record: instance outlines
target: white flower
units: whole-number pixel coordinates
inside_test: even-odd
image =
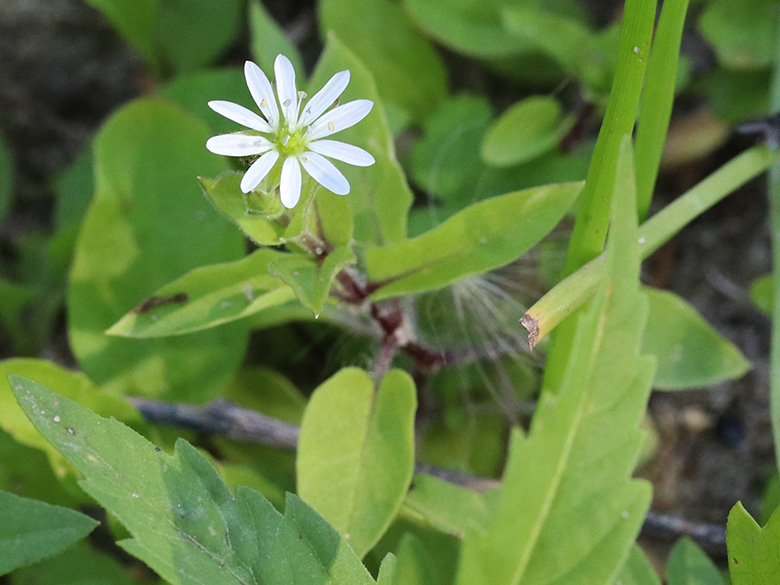
[[[246,61],[244,70],[248,88],[262,116],[236,103],[218,100],[207,103],[215,112],[250,129],[249,131],[215,136],[207,140],[206,147],[215,154],[240,157],[260,155],[245,173],[240,185],[242,192],[248,193],[257,187],[278,161],[282,160],[280,187],[281,201],[286,208],[293,208],[299,201],[301,194],[301,166],[322,186],[339,195],[349,194],[350,186],[346,178],[326,157],[357,166],[370,166],[376,161],[371,154],[356,146],[324,138],[359,123],[371,110],[374,102],[366,99],[355,100],[326,111],[333,105],[349,83],[351,73],[347,70],[335,74],[316,95],[311,98],[301,112],[301,106],[306,94],[297,91],[293,66],[287,57],[279,54],[274,63],[278,103],[268,78],[254,62]]]

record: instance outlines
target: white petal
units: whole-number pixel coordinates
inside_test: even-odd
[[[276,127],[279,120],[279,113],[272,87],[268,79],[261,69],[253,62],[247,61],[244,68],[245,76],[248,88],[254,100],[259,108],[266,118],[271,127]]]
[[[299,126],[303,126],[315,120],[337,100],[347,86],[350,80],[350,72],[346,70],[335,74],[325,85],[324,87],[311,98],[304,109],[299,122]]]
[[[232,102],[220,100],[214,100],[207,103],[209,107],[216,112],[227,118],[248,128],[263,132],[272,132],[272,129],[265,119],[248,109],[238,104]]]
[[[288,58],[279,53],[274,64],[275,78],[279,100],[283,114],[291,129],[295,128],[298,114],[299,98],[297,91],[295,77],[295,72],[292,64]]]
[[[326,113],[312,124],[307,137],[311,140],[316,140],[335,133],[350,127],[354,125],[366,117],[373,107],[373,102],[370,100],[363,99],[352,101],[338,107]]]
[[[300,156],[301,163],[306,171],[321,185],[327,189],[338,195],[347,195],[351,189],[348,181],[340,171],[329,161],[320,155],[313,152],[308,152]]]
[[[338,141],[325,139],[312,142],[307,146],[313,152],[356,166],[364,167],[372,165],[376,162],[373,156],[363,149],[353,145]]]
[[[301,194],[301,187],[302,179],[300,166],[296,158],[291,156],[284,161],[281,172],[280,193],[282,204],[289,209],[293,208],[299,201]]]
[[[240,184],[241,192],[248,193],[254,189],[262,181],[272,168],[280,156],[277,151],[273,150],[260,157],[257,161],[253,163],[244,175]]]
[[[206,142],[206,148],[213,153],[225,156],[230,156],[241,157],[262,154],[269,151],[272,147],[271,143],[265,138],[258,136],[251,136],[243,134],[226,134],[212,137]]]

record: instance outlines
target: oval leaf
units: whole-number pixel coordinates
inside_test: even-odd
[[[99,385],[110,387],[113,392],[185,398],[190,401],[208,400],[230,378],[242,360],[247,341],[247,327],[241,323],[184,337],[144,341],[106,336],[104,331],[158,288],[198,266],[237,259],[245,255],[242,235],[216,213],[199,192],[195,178],[198,173],[217,174],[226,169],[224,160],[208,152],[204,145],[210,134],[202,123],[170,102],[157,99],[143,99],[122,108],[104,126],[94,142],[96,193],[80,232],[68,288],[68,313],[71,346],[84,371]]]
[[[386,375],[375,394],[373,382],[365,371],[347,367],[317,388],[304,414],[298,448],[297,469],[298,490],[302,498],[344,535],[359,556],[365,555],[383,534],[400,507],[411,480],[414,464],[414,418],[416,406],[416,392],[411,376],[396,369]]]
[[[671,292],[647,288],[650,301],[650,318],[644,335],[643,351],[656,356],[658,360],[653,387],[660,390],[681,390],[704,387],[744,375],[752,367],[738,348],[713,329],[690,304]]]
[[[492,124],[483,141],[481,153],[482,159],[488,164],[499,167],[511,166],[529,161],[553,149],[573,125],[573,117],[562,119],[560,104],[552,97],[534,96],[523,100],[514,105]]]

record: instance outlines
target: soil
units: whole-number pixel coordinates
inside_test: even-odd
[[[768,359],[771,323],[753,307],[747,292],[752,280],[769,271],[771,257],[764,180],[758,179],[697,220],[646,263],[646,281],[677,292],[692,303],[715,328],[735,343],[753,363],[753,370],[742,379],[697,391],[653,394],[649,411],[661,442],[655,457],[640,470],[655,486],[653,510],[692,520],[724,525],[730,508],[740,499],[752,512],[759,509],[762,489],[775,464],[768,408]],[[0,225],[0,259],[13,263],[19,238],[29,231],[49,226],[53,206],[52,183],[71,163],[109,113],[144,90],[143,65],[98,12],[77,0],[3,0],[0,4],[0,132],[12,151],[16,167],[15,197],[11,215]],[[693,163],[664,178],[658,199],[668,201],[748,145],[749,141],[733,139],[709,159]],[[282,14],[282,19],[295,21],[296,14]]]

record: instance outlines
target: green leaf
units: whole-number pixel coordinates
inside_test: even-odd
[[[639,531],[650,500],[650,485],[631,476],[645,438],[638,426],[645,412],[654,366],[652,358],[638,355],[641,336],[647,314],[647,302],[639,287],[639,257],[636,230],[635,184],[629,137],[625,138],[619,161],[612,224],[607,250],[609,266],[606,281],[590,306],[579,321],[563,382],[555,394],[546,391],[541,397],[527,438],[520,430],[514,431],[498,504],[489,530],[467,534],[463,541],[458,583],[464,585],[520,585],[526,583],[569,584],[574,578],[581,583],[607,583],[619,571]]]
[[[442,61],[431,43],[418,31],[400,5],[389,0],[324,0],[319,3],[320,26],[323,33],[332,32],[349,50],[358,55],[365,65],[374,75],[379,93],[387,102],[391,102],[411,112],[413,119],[422,120],[433,111],[446,94],[446,72]]]
[[[42,437],[23,413],[13,395],[12,390],[7,380],[9,375],[21,375],[38,380],[42,383],[59,388],[63,395],[89,407],[105,416],[111,416],[126,423],[139,427],[143,425],[141,417],[133,407],[119,397],[111,396],[99,391],[84,373],[67,370],[54,363],[39,359],[17,358],[0,362],[0,427],[21,444],[43,451],[48,456],[51,467],[57,477],[75,486],[77,475],[75,471],[52,445]]]
[[[255,61],[261,69],[268,72],[273,71],[274,60],[278,54],[283,54],[290,59],[296,72],[302,75],[304,71],[302,60],[299,52],[292,42],[286,37],[284,32],[268,12],[261,0],[250,0],[248,4],[248,18],[250,37],[250,50]]]
[[[719,59],[725,67],[738,70],[761,68],[773,64],[776,55],[777,35],[776,1],[772,0],[745,0],[741,2],[732,2],[728,0],[711,0],[706,5],[698,21],[699,31],[715,50]]]
[[[198,266],[237,259],[244,255],[242,236],[220,217],[198,192],[195,176],[200,172],[217,174],[224,169],[224,160],[207,152],[203,145],[211,133],[196,118],[167,101],[144,98],[121,109],[104,126],[94,142],[96,192],[78,239],[68,290],[68,314],[71,346],[84,371],[98,384],[114,392],[202,401],[214,396],[241,363],[247,342],[247,325],[236,324],[184,337],[144,341],[106,336],[104,331],[158,288]]]
[[[511,107],[491,125],[484,138],[481,150],[481,157],[488,164],[499,167],[505,167],[530,161],[553,149],[570,129],[574,121],[572,116],[563,117],[560,105],[553,97],[535,96],[522,100]]]
[[[55,475],[45,454],[41,451],[22,444],[13,439],[10,434],[0,429],[0,490],[12,492],[20,496],[43,501],[52,504],[74,507],[80,501],[69,493]],[[4,387],[0,392],[6,392]]]
[[[316,389],[303,417],[296,461],[298,488],[301,497],[343,534],[357,554],[362,557],[371,549],[385,531],[399,509],[412,477],[414,462],[414,417],[416,406],[416,392],[411,376],[399,370],[388,372],[375,394],[373,381],[364,371],[356,368],[345,368]]]
[[[223,54],[234,41],[242,21],[243,0],[221,0],[217,3],[210,0],[164,0],[159,3],[155,32],[158,46],[165,56],[168,65],[172,65],[175,71],[191,71],[207,66]]]
[[[435,561],[422,540],[412,533],[407,533],[401,540],[398,548],[397,559],[396,582],[400,585],[447,585],[442,576],[436,572],[436,566]]]
[[[242,129],[238,124],[216,113],[208,107],[208,101],[216,99],[246,104],[253,103],[242,70],[238,68],[220,68],[179,75],[167,83],[158,88],[159,95],[175,102],[183,108],[196,116],[209,127],[214,134],[230,133]]]
[[[634,546],[621,570],[613,582],[616,585],[661,585],[661,580],[655,572],[651,564],[640,547]]]
[[[82,542],[73,546],[63,553],[37,563],[33,566],[20,569],[14,572],[12,579],[12,585],[137,585],[140,581],[132,578],[130,572],[114,557],[91,548]]]
[[[81,483],[82,488],[117,517],[133,537],[118,544],[146,563],[171,585],[197,585],[261,583],[272,585],[369,585],[374,582],[358,558],[333,528],[294,495],[288,495],[284,517],[256,491],[240,487],[234,496],[205,457],[187,442],[178,440],[174,455],[169,455],[117,421],[103,418],[31,380],[12,376],[12,384],[20,404],[41,433],[76,466],[85,478]]]
[[[733,585],[775,585],[780,571],[780,513],[775,511],[764,528],[760,527],[745,509],[740,501],[730,511],[727,526],[727,543],[730,577]]]
[[[403,503],[402,513],[418,520],[432,525],[441,531],[462,538],[465,534],[477,532],[488,528],[492,515],[491,503],[496,499],[474,490],[461,487],[426,474],[415,474],[409,493]]]
[[[423,138],[414,144],[409,157],[409,165],[415,181],[431,194],[441,198],[471,201],[475,185],[482,170],[479,156],[482,139],[492,118],[491,108],[488,99],[462,95],[458,95],[445,100],[438,110],[426,119]]]
[[[771,316],[773,312],[773,305],[774,283],[772,275],[768,274],[757,279],[751,284],[750,293],[751,298],[755,306],[763,313],[768,316]]]
[[[242,229],[244,234],[259,245],[278,245],[284,242],[285,226],[275,220],[275,214],[263,215],[250,207],[247,202],[247,197],[242,194],[239,187],[242,175],[237,173],[227,173],[215,179],[198,178],[206,195],[216,208]],[[269,206],[275,210],[281,212],[280,206],[275,205],[279,198],[272,194],[263,194],[257,193],[249,195],[258,198],[274,198],[273,202],[268,202]]]
[[[372,112],[357,125],[338,134],[339,140],[362,147],[370,152],[376,159],[376,163],[369,167],[356,167],[345,165],[341,169],[351,184],[351,191],[348,197],[354,219],[354,238],[358,243],[378,245],[397,241],[406,237],[406,220],[413,196],[395,154],[394,139],[389,130],[382,100],[370,70],[331,33],[308,87],[315,91],[322,87],[334,73],[346,69],[351,71],[351,82],[340,99],[343,104],[354,99],[371,99],[374,103]]]
[[[245,407],[282,421],[299,425],[303,415],[307,400],[289,379],[278,372],[269,368],[260,366],[242,368],[224,390],[223,394],[224,398]]]
[[[332,281],[343,268],[355,263],[356,258],[349,246],[343,246],[335,249],[322,257],[299,254],[276,254],[276,258],[268,264],[268,272],[288,285],[303,304],[317,316],[321,313],[328,296]]]
[[[0,567],[0,575],[4,575],[19,567],[32,564],[43,558],[56,554],[87,535],[97,526],[98,522],[74,510],[20,497],[6,492],[0,492]]]
[[[660,390],[681,390],[705,387],[727,380],[741,377],[751,368],[751,364],[742,354],[737,347],[712,328],[691,305],[683,299],[671,292],[648,288],[646,292],[650,302],[650,317],[644,336],[642,352],[657,356],[658,362],[653,387]]]
[[[283,255],[276,250],[260,249],[241,260],[197,268],[157,290],[105,332],[111,335],[142,338],[171,336],[206,329],[247,317],[266,310],[270,310],[295,298],[295,293],[268,272],[268,265]]]
[[[4,220],[11,206],[13,192],[14,172],[13,162],[9,151],[1,135],[0,136],[0,221]]]
[[[366,252],[366,265],[370,279],[377,283],[384,283],[371,297],[376,300],[437,289],[458,280],[508,264],[526,252],[555,226],[572,205],[582,187],[581,183],[566,183],[529,189],[508,194],[475,204],[454,215],[438,227],[420,236],[385,247],[369,248]]]
[[[404,0],[404,7],[417,24],[437,41],[458,52],[471,56],[485,58],[503,57],[527,52],[533,48],[532,44],[511,34],[504,28],[501,17],[501,10],[506,4],[505,0],[454,0],[447,2],[436,0]]]
[[[541,8],[525,6],[513,6],[502,10],[502,19],[507,31],[528,44],[553,58],[569,74],[581,76],[593,58],[593,35],[586,25],[574,18]]]
[[[316,217],[318,230],[325,241],[330,247],[348,246],[351,242],[354,228],[354,223],[348,198],[334,194],[324,189],[320,189],[313,200],[313,204]]]
[[[689,538],[684,537],[676,543],[670,554],[667,566],[668,585],[723,585],[723,580],[718,569],[710,558]]]
[[[102,12],[128,44],[132,46],[153,69],[157,69],[159,65],[159,56],[156,49],[156,41],[154,33],[154,27],[158,12],[158,0],[86,0],[90,5]]]
[[[85,148],[67,170],[58,179],[56,185],[56,203],[54,221],[58,230],[77,229],[81,223],[88,209],[94,190],[93,154],[91,148]]]
[[[397,568],[397,558],[389,552],[384,558],[380,566],[379,572],[377,580],[377,585],[393,585],[399,583],[396,578]]]

